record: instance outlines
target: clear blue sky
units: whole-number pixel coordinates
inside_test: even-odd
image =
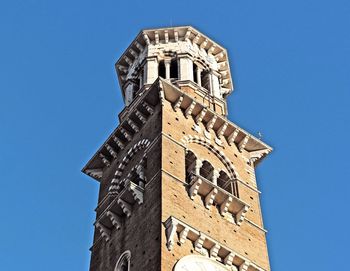
[[[99,184],[79,171],[117,124],[117,115],[123,105],[114,69],[114,63],[141,28],[177,25],[192,25],[228,48],[236,91],[229,97],[230,119],[254,134],[261,130],[265,141],[274,147],[274,151],[258,168],[258,179],[261,191],[265,225],[268,230],[269,251],[273,270],[347,270],[350,237],[349,198],[350,166],[349,162],[350,76],[350,2],[345,0],[319,1],[300,0],[288,1],[272,0],[188,1],[76,1],[13,0],[0,2],[0,165],[1,173],[0,206],[1,210],[0,237],[0,270],[73,271],[88,269],[90,255],[88,250],[92,242],[94,214]]]

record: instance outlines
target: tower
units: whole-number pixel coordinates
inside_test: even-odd
[[[259,199],[260,195],[255,178],[255,167],[272,149],[263,142],[228,120],[226,98],[232,91],[233,87],[227,53],[225,49],[197,30],[189,26],[142,30],[117,62],[116,69],[126,107],[118,114],[120,123],[84,168],[83,172],[100,182],[100,188],[96,216],[94,239],[91,251],[90,271],[161,270],[189,271],[210,270],[222,271],[226,270],[255,271],[270,270],[266,241]]]

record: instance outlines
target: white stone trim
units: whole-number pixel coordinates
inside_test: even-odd
[[[183,244],[188,240],[191,241],[196,251],[204,255],[203,248],[211,253],[208,254],[212,258],[222,263],[227,267],[231,267],[233,263],[233,259],[237,256],[239,262],[243,263],[239,266],[240,270],[247,270],[248,267],[250,270],[259,271],[267,271],[245,257],[239,254],[233,250],[222,244],[216,240],[210,237],[206,234],[192,227],[180,220],[172,216],[170,216],[164,223],[167,242],[166,243],[168,250],[172,251],[176,242]],[[187,234],[182,234],[185,232]]]
[[[214,153],[225,166],[227,168],[230,178],[235,179],[239,177],[236,170],[231,162],[222,151],[217,148],[210,140],[203,138],[205,137],[200,137],[196,135],[195,136],[189,135],[185,135],[181,141],[187,149],[190,143],[195,143],[203,146]]]

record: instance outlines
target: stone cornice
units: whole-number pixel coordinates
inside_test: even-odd
[[[227,50],[191,26],[181,26],[177,27],[152,29],[141,30],[134,40],[118,60],[115,65],[120,86],[123,86],[125,81],[127,78],[128,71],[131,67],[135,67],[141,64],[144,59],[148,55],[149,47],[158,46],[162,44],[175,43],[187,43],[191,44],[200,50],[204,52],[207,56],[211,56],[218,64],[218,72],[222,78],[222,87],[225,94],[228,94],[233,91],[233,82],[231,76],[227,51]]]
[[[86,174],[99,181],[102,177],[104,167],[108,167],[118,154],[121,151],[125,148],[133,137],[141,128],[154,111],[155,106],[161,101],[163,103],[165,99],[173,105],[174,110],[182,110],[185,115],[187,111],[187,117],[193,117],[196,122],[202,122],[209,130],[213,130],[217,138],[217,142],[224,140],[230,145],[235,144],[241,152],[245,151],[255,165],[273,150],[272,148],[227,119],[223,116],[219,115],[215,112],[183,92],[173,84],[163,79],[159,78],[148,88],[139,93],[132,103],[121,112],[121,122],[82,170]],[[137,123],[137,130],[130,125],[130,119],[132,123]],[[206,136],[210,134],[205,130]],[[193,108],[188,110],[191,105]]]
[[[250,157],[256,162],[260,160],[273,150],[272,148],[240,127],[233,123],[223,116],[219,115],[215,112],[197,101],[189,95],[186,94],[174,85],[162,79],[159,79],[162,85],[165,96],[165,99],[174,105],[177,104],[176,108],[183,110],[184,114],[186,114],[187,110],[190,106],[192,107],[191,114],[197,123],[198,118],[196,117],[200,116],[200,120],[207,128],[207,130],[213,130],[215,133],[217,138],[221,140],[225,139],[229,145],[235,144],[239,150],[248,152]],[[204,111],[205,109],[205,114],[200,114]],[[180,101],[181,99],[181,103],[177,103]],[[209,136],[208,132],[206,135]],[[223,132],[223,127],[225,128]]]
[[[195,251],[201,254],[209,257],[218,261],[222,263],[229,269],[232,265],[238,266],[240,270],[245,270],[264,271],[264,269],[257,264],[252,262],[244,256],[238,253],[232,249],[227,247],[205,233],[199,230],[172,216],[170,216],[164,223],[166,236],[167,240],[167,247],[169,251],[172,251],[176,242],[183,244],[188,240],[192,242],[195,248]]]

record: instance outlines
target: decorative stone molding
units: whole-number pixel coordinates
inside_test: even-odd
[[[218,138],[221,138],[224,134],[228,126],[228,123],[226,122],[217,130],[217,134]]]
[[[104,164],[108,167],[109,167],[111,163],[110,162],[106,157],[104,154],[100,153],[99,156]]]
[[[241,200],[215,184],[207,179],[201,176],[193,174],[191,177],[191,181],[188,186],[189,195],[192,200],[198,195],[204,198],[205,207],[209,209],[211,205],[215,203],[215,205],[219,207],[220,214],[225,217],[229,214],[233,217],[236,224],[240,226],[244,220],[248,210],[250,206],[246,203]]]
[[[106,213],[108,217],[110,217],[112,223],[114,227],[118,230],[120,229],[122,225],[122,221],[121,217],[118,216],[118,215],[111,211],[107,211],[107,213]]]
[[[95,175],[87,174],[93,169],[98,169],[102,171],[105,166],[109,167],[113,159],[118,159],[118,154],[131,142],[135,134],[139,132],[142,127],[147,121],[149,117],[153,114],[155,109],[151,102],[148,101],[147,97],[145,97],[147,93],[143,93],[138,101],[134,100],[132,102],[125,110],[127,109],[127,111],[122,113],[123,117],[123,121],[121,123],[113,132],[105,142],[102,146],[82,170],[83,172],[99,181],[101,179]]]
[[[128,141],[131,141],[132,139],[132,135],[125,129],[121,127],[120,130],[120,131]]]
[[[120,85],[123,91],[123,96],[126,97],[124,85],[131,80],[137,81],[140,75],[139,71],[143,69],[145,80],[142,81],[148,84],[152,84],[158,75],[157,65],[159,60],[168,57],[164,55],[164,49],[168,52],[176,53],[179,58],[179,80],[186,80],[188,79],[193,80],[193,68],[192,59],[200,59],[201,64],[208,70],[217,75],[216,83],[212,84],[214,89],[210,92],[218,98],[223,99],[223,94],[226,95],[233,91],[233,85],[226,50],[222,47],[192,27],[187,26],[185,27],[176,27],[147,30],[140,31],[140,33],[120,58],[116,64],[116,69],[118,76]],[[212,77],[211,81],[215,81]],[[219,81],[219,75],[221,80]]]
[[[143,203],[143,199],[144,189],[138,185],[134,183],[129,180],[127,184],[126,185],[128,189],[131,193],[135,201],[140,205]]]
[[[131,253],[128,249],[127,251],[123,252],[121,256],[119,258],[115,266],[114,271],[130,271],[130,265]],[[127,268],[127,270],[124,269]]]
[[[247,134],[240,142],[238,145],[238,148],[241,153],[244,148],[245,150],[245,147],[247,144],[250,138],[249,134],[248,136]]]
[[[244,220],[249,209],[249,206],[244,206],[239,212],[236,216],[236,222],[238,226],[240,226]]]
[[[127,217],[130,217],[132,213],[132,206],[128,203],[122,199],[120,197],[117,202],[120,206],[125,214],[126,214]]]
[[[189,190],[189,195],[192,200],[193,200],[196,195],[198,194],[198,191],[202,183],[202,179],[198,178],[191,186]]]
[[[213,259],[223,264],[228,268],[231,268],[235,266],[239,266],[239,270],[244,270],[259,271],[267,271],[256,264],[214,239],[210,237],[206,234],[192,227],[180,220],[172,216],[170,216],[164,223],[167,243],[166,244],[169,251],[172,251],[175,247],[175,243],[184,244],[188,240],[193,244],[195,251],[203,255],[207,255]],[[202,253],[205,251],[210,253]]]
[[[154,108],[147,103],[146,101],[142,101],[142,103],[141,103],[148,113],[151,115],[154,113]]]
[[[218,114],[197,101],[192,97],[188,95],[172,84],[161,79],[158,79],[162,81],[163,86],[163,90],[165,94],[165,99],[170,102],[175,110],[180,108],[184,111],[184,116],[188,118],[190,116],[189,112],[191,112],[195,122],[198,126],[201,122],[205,127],[207,131],[204,131],[205,137],[209,139],[211,138],[209,131],[213,129],[217,136],[217,138],[221,141],[225,139],[229,145],[235,144],[240,151],[246,150],[248,153],[258,151],[264,155],[258,157],[256,160],[260,160],[273,150],[272,148],[233,123],[229,121],[224,117],[218,115]],[[191,107],[195,102],[195,110]],[[222,125],[215,125],[218,121]],[[178,102],[181,96],[181,103]]]
[[[152,100],[157,99],[162,103],[166,100],[170,102],[173,106],[174,110],[183,109],[184,115],[188,107],[194,99],[189,96],[170,83],[159,78],[152,86],[137,99],[131,103],[125,112],[121,112],[124,120],[113,133],[88,163],[83,169],[83,172],[99,181],[99,175],[88,174],[86,170],[98,170],[103,171],[103,168],[111,162],[111,159],[115,159],[106,146],[106,143],[112,147],[115,145],[114,150],[117,154],[126,147],[128,143],[122,133],[120,128],[126,129],[122,127],[126,122],[136,133],[138,129],[134,129],[126,119],[131,118],[136,119],[138,123],[145,124],[148,117],[145,113],[150,113],[140,103],[143,101],[149,101],[148,95],[156,95],[161,97],[152,97]],[[265,157],[272,149],[260,140],[256,138],[223,117],[218,115],[206,106],[197,102],[191,113],[198,127],[201,123],[214,131],[216,135],[220,135],[220,140],[222,144],[225,138],[228,144],[234,144],[242,150],[246,150],[251,156],[252,164],[255,165]],[[202,138],[196,143],[206,145],[211,148],[215,149],[215,152],[219,152],[210,142],[210,133],[205,130],[204,131],[208,139]],[[216,120],[223,124],[219,126],[213,124],[214,115],[216,115]],[[219,146],[223,146],[217,139],[216,142]],[[99,155],[103,150],[104,159]],[[233,170],[229,170],[229,174],[233,174]],[[229,168],[230,162],[227,160]],[[132,137],[134,135],[129,132]],[[188,140],[188,137],[183,140]],[[141,109],[138,105],[142,106]]]
[[[230,176],[230,177],[234,179],[238,177],[236,173],[236,171],[230,160],[226,157],[226,155],[215,146],[211,143],[211,141],[202,137],[197,136],[187,135],[188,136],[184,136],[184,138],[180,141],[185,145],[186,149],[190,143],[195,143],[203,146],[214,153],[218,158],[226,167]]]
[[[230,196],[228,197],[227,197],[221,205],[220,208],[220,214],[225,217],[228,212],[229,208],[232,203],[233,199],[234,198]]]
[[[132,212],[135,205],[141,205],[143,202],[143,198],[144,188],[141,187],[134,183],[130,180],[124,180],[124,189],[117,194],[109,194],[110,198],[112,197],[112,201],[106,206],[103,212],[99,215],[95,224],[97,228],[98,227],[101,234],[106,240],[110,237],[113,228],[118,230],[122,227],[123,223],[123,218],[128,218],[132,216]]]
[[[105,146],[106,148],[109,152],[113,158],[117,158],[117,152],[112,148],[114,147],[112,147],[108,144],[106,142]]]
[[[174,111],[175,111],[176,113],[177,109],[179,109],[183,100],[183,96],[180,96],[176,102],[173,106]]]
[[[217,195],[218,191],[217,188],[213,188],[210,193],[206,195],[205,200],[205,208],[210,209],[210,207],[213,203],[216,195]]]
[[[116,185],[119,183],[120,177],[122,174],[124,169],[129,162],[132,158],[135,155],[140,151],[147,148],[150,144],[150,141],[147,139],[142,139],[131,148],[126,154],[119,165],[114,175],[114,177],[112,180],[111,185],[109,189],[110,192],[114,192],[116,188]]]
[[[118,137],[114,136],[113,137],[112,136],[113,140],[122,151],[125,147],[125,144],[123,143],[122,142]]]
[[[187,118],[192,115],[192,112],[196,104],[195,100],[194,102],[193,100],[192,102],[188,108],[186,109],[185,113],[185,117]]]
[[[175,236],[177,232],[177,228],[178,222],[175,218],[171,217],[170,216],[166,222],[165,221],[166,233],[167,242],[166,244],[169,251],[171,251],[174,247],[174,242]],[[182,241],[184,244],[184,237]],[[186,236],[187,238],[187,235]]]
[[[136,123],[131,119],[127,119],[127,122],[130,126],[135,132],[136,133],[140,131],[140,130]]]
[[[146,116],[141,112],[138,110],[136,110],[135,114],[142,123],[143,124],[145,124],[147,120]]]
[[[84,172],[88,175],[96,179],[101,180],[103,173],[104,172],[100,169],[88,169]]]
[[[237,127],[228,137],[227,141],[229,145],[232,145],[237,137],[240,131]]]
[[[95,222],[95,226],[99,231],[102,237],[107,241],[109,241],[111,233],[111,232],[108,228],[101,224],[102,223],[97,222],[96,224]]]
[[[218,116],[217,115],[213,115],[207,123],[206,125],[206,129],[209,131],[212,129],[216,121]]]
[[[197,125],[202,122],[203,118],[205,115],[207,111],[207,109],[205,106],[195,118],[195,121]]]

